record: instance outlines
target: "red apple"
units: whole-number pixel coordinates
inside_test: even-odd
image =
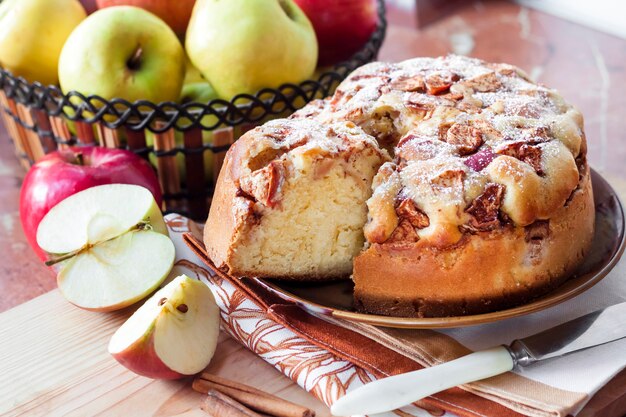
[[[98,7],[96,3],[96,0],[80,0],[81,3],[85,9],[88,15],[92,13],[98,9]]]
[[[313,25],[319,42],[319,53],[318,66],[325,66],[334,64],[349,58],[363,47],[376,29],[378,19],[377,14],[377,0],[294,0],[309,18]]]
[[[135,373],[151,378],[166,379],[175,379],[201,372],[210,362],[215,351],[219,334],[220,312],[210,289],[200,281],[181,275],[157,292],[140,307],[113,335],[107,349],[117,361]]]
[[[100,8],[123,5],[128,5],[142,8],[156,15],[166,22],[174,31],[177,35],[182,36],[185,34],[195,2],[195,0],[96,0],[99,9]]]
[[[37,243],[37,229],[44,216],[57,204],[64,199],[78,192],[94,186],[115,183],[139,185],[149,189],[160,208],[162,201],[162,194],[157,177],[149,163],[130,151],[97,147],[74,147],[48,154],[31,167],[23,182],[20,198],[20,217],[24,232],[32,248],[42,260],[46,260],[47,256]]]

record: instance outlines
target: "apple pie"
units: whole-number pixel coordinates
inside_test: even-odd
[[[453,55],[439,58],[418,58],[398,63],[372,63],[359,68],[340,85],[332,97],[311,103],[288,119],[273,121],[244,135],[228,152],[218,183],[205,234],[206,247],[213,262],[233,274],[294,279],[340,278],[352,274],[356,309],[370,313],[409,317],[426,317],[477,314],[522,304],[560,285],[579,265],[591,245],[594,225],[594,207],[581,112],[566,102],[556,91],[532,82],[519,68]]]

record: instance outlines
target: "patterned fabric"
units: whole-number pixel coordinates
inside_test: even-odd
[[[511,341],[520,335],[531,334],[598,309],[626,301],[626,285],[623,279],[626,263],[620,263],[608,277],[581,296],[545,311],[509,320],[477,326],[443,331],[387,329],[342,320],[316,317],[270,292],[255,280],[248,278],[235,279],[214,269],[205,254],[199,227],[182,216],[170,215],[165,218],[177,251],[177,259],[171,278],[184,273],[202,280],[212,289],[222,313],[223,330],[328,405],[346,393],[374,379],[409,372],[455,359],[468,353]],[[626,339],[548,361],[544,363],[437,393],[410,406],[386,415],[415,416],[504,417],[563,417],[577,414],[597,391],[626,366]],[[626,393],[626,387],[613,383],[612,391],[616,398]]]
[[[201,232],[196,224],[183,216],[172,214],[165,217],[177,253],[175,265],[170,275],[170,280],[183,273],[201,280],[211,288],[221,311],[223,330],[313,395],[328,405],[348,391],[356,388],[374,379],[373,375],[347,361],[338,358],[329,352],[311,343],[273,320],[267,312],[227,281],[222,279],[208,268],[202,267],[203,262],[183,242],[183,233],[191,233],[201,237]],[[409,406],[388,415],[415,416],[432,416],[416,406]],[[440,412],[435,414],[443,417],[444,413]]]

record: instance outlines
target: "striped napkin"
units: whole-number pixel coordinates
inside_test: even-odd
[[[268,292],[252,278],[234,279],[212,268],[201,242],[202,231],[198,225],[183,216],[170,214],[165,219],[177,250],[177,257],[171,277],[184,273],[202,280],[211,288],[222,313],[222,329],[329,406],[347,392],[375,379],[419,369],[457,358],[473,351],[509,342],[594,310],[626,300],[626,282],[620,278],[626,268],[623,263],[598,285],[583,295],[549,310],[518,318],[475,327],[442,331],[389,329],[329,318],[318,318]],[[445,391],[386,415],[417,416],[508,417],[524,415],[542,417],[575,415],[601,387],[626,366],[626,339],[546,362],[539,365]]]

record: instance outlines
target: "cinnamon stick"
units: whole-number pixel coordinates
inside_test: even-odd
[[[256,413],[248,408],[216,390],[209,390],[206,397],[201,406],[201,409],[214,417],[261,417],[261,415]]]
[[[302,406],[280,398],[252,387],[211,374],[204,372],[193,381],[193,389],[200,392],[205,393],[211,390],[216,390],[249,407],[255,411],[277,417],[315,417],[314,411]]]

